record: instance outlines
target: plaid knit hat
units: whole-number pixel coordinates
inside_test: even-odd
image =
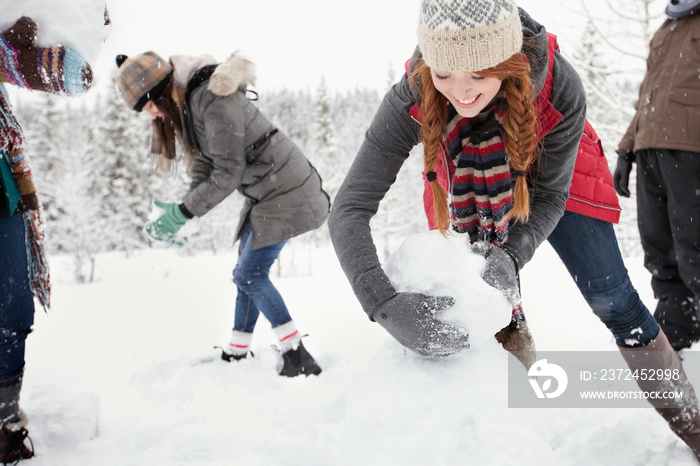
[[[506,60],[521,50],[523,37],[518,9],[513,0],[421,0],[418,30],[418,45],[426,64],[431,68],[441,71],[478,71],[490,68]]]
[[[117,90],[128,107],[140,112],[148,101],[164,89],[168,83],[173,71],[172,65],[153,52],[148,52],[131,57],[120,55],[115,58],[119,67],[116,78]]]

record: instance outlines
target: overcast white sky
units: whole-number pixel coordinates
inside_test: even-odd
[[[131,55],[153,50],[165,58],[177,54],[195,55],[209,53],[222,62],[235,50],[240,50],[257,64],[258,72],[257,90],[288,88],[315,91],[323,76],[331,89],[342,90],[357,87],[376,89],[381,93],[401,75],[404,63],[415,49],[419,0],[355,0],[348,2],[321,0],[187,0],[185,8],[180,1],[160,0],[0,0],[0,24],[11,23],[22,14],[34,17],[39,22],[39,40],[45,40],[47,45],[64,42],[74,46],[91,44],[86,56],[94,57],[101,41],[94,34],[102,35],[101,18],[105,1],[112,20],[111,33],[93,64],[96,90],[110,86],[112,73],[116,70],[115,56],[120,53]],[[519,5],[558,36],[564,54],[571,53],[580,39],[585,16],[572,10],[581,8],[581,0],[516,0]],[[603,18],[596,23],[602,28],[611,0],[585,0],[589,9]],[[635,4],[618,1],[615,8],[633,8]],[[643,58],[648,53],[644,44],[636,53]],[[656,0],[653,5],[661,10],[667,1]],[[83,98],[90,99],[98,93],[91,92]]]
[[[221,61],[238,48],[256,63],[258,71],[257,89],[292,88],[314,90],[323,75],[331,89],[345,89],[357,86],[374,88],[382,92],[387,88],[389,70],[392,66],[397,76],[414,49],[419,0],[357,0],[342,2],[323,0],[245,0],[188,0],[186,9],[171,0],[106,0],[114,26],[95,67],[98,87],[109,81],[109,73],[114,70],[114,56],[119,53],[130,55],[153,50],[165,58],[171,55],[209,53]],[[568,24],[571,15],[564,7],[565,3],[576,3],[571,0],[519,0],[519,4],[556,34],[566,36],[566,32],[555,24]]]

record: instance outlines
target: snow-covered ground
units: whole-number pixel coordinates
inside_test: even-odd
[[[185,257],[172,250],[147,251],[128,259],[111,254],[98,257],[96,282],[87,286],[73,284],[70,257],[52,257],[54,285],[53,309],[49,315],[37,310],[35,332],[29,337],[22,405],[30,418],[29,430],[38,455],[28,463],[35,466],[189,465],[668,465],[696,464],[690,452],[652,409],[508,409],[507,355],[491,337],[508,312],[493,293],[477,283],[467,291],[458,280],[475,271],[448,270],[442,246],[394,259],[395,273],[423,270],[425,279],[446,278],[458,293],[473,293],[475,304],[454,310],[449,317],[469,324],[473,347],[457,355],[432,361],[404,351],[385,331],[364,316],[330,248],[311,251],[289,247],[283,251],[277,283],[299,328],[308,335],[304,343],[325,370],[319,377],[287,379],[275,375],[280,356],[270,346],[275,343],[267,321],[261,319],[253,343],[255,357],[233,364],[222,362],[213,346],[225,344],[232,324],[235,288],[230,279],[236,255]],[[231,29],[231,15],[211,16],[212,7],[186,11],[187,19],[169,21],[170,30],[149,28],[153,16],[129,5],[110,2],[115,32],[100,60],[113,70],[115,53],[138,53],[151,47],[164,54],[213,52],[220,41],[226,54],[238,47],[250,49],[260,62],[263,79],[279,81],[276,70],[294,68],[303,43],[293,42],[293,53],[280,53],[280,41],[269,43],[252,34],[250,40],[212,41],[213,21],[222,20],[225,32],[248,34],[243,25],[260,30],[256,21],[244,21]],[[615,351],[614,340],[580,297],[570,277],[546,244],[522,273],[525,310],[538,350]],[[97,54],[103,35],[103,0],[73,0],[59,4],[43,0],[1,1],[2,29],[24,13],[34,17],[40,26],[38,44],[59,42],[76,47],[89,58]],[[414,20],[400,21],[392,10],[393,22],[375,14],[381,25],[367,27],[362,40],[372,40],[371,30],[392,38],[391,43],[404,44],[401,33],[384,29],[392,24],[406,24],[407,45],[390,57],[403,57],[413,49]],[[647,305],[654,306],[646,272],[637,258],[627,261],[633,280]],[[344,77],[351,52],[330,41],[340,66],[323,60],[324,72],[339,71]],[[390,61],[380,56],[379,65],[369,65],[368,47],[358,47],[356,38],[346,43],[369,68],[379,69]],[[310,15],[313,26],[301,27],[293,21],[293,36],[309,32],[314,46],[318,45],[317,15]],[[298,74],[304,85],[315,82],[321,73],[311,67]],[[204,34],[180,34],[184,20],[189,26],[205,28]],[[281,56],[296,60],[290,67],[280,63]],[[95,81],[110,82],[107,71]],[[255,18],[256,12],[244,12],[244,17]],[[700,388],[700,376],[694,375],[693,382]],[[366,10],[353,4],[353,13]],[[399,278],[414,281],[407,272]],[[494,302],[498,309],[486,314]]]
[[[319,377],[286,379],[275,374],[279,359],[269,325],[261,316],[253,343],[255,357],[236,363],[222,362],[213,346],[226,343],[232,321],[235,288],[229,279],[236,255],[185,257],[172,250],[149,250],[129,259],[114,255],[99,256],[96,283],[85,285],[72,284],[69,257],[53,257],[54,309],[47,315],[37,310],[35,331],[28,339],[26,377],[22,397],[37,455],[32,465],[464,465],[695,465],[689,449],[675,437],[653,409],[508,409],[507,353],[485,334],[499,329],[473,323],[471,348],[455,356],[431,361],[406,351],[376,324],[369,322],[356,301],[331,249],[310,251],[289,246],[282,253],[279,278],[275,278],[309,349],[324,369]],[[587,307],[554,253],[545,243],[522,273],[525,308],[538,350],[615,350],[613,338]],[[415,255],[415,241],[406,254],[391,258],[398,271],[425,267],[425,277],[444,277],[448,249],[422,235],[426,249]],[[655,305],[640,258],[626,261],[634,282],[648,306]],[[500,300],[481,284],[472,286],[479,299]],[[561,338],[561,331],[574,325],[578,331]]]

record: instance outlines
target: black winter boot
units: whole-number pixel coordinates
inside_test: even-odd
[[[34,451],[32,442],[28,435],[27,429],[25,428],[27,421],[25,415],[20,415],[20,420],[15,423],[5,424],[0,430],[0,460],[4,465],[13,464],[17,464],[20,460],[34,457]]]
[[[230,354],[223,350],[222,349],[221,359],[227,362],[236,361],[247,358],[247,353],[241,355],[235,354]]]
[[[19,398],[22,385],[23,375],[23,371],[19,374],[0,381],[0,460],[4,464],[15,464],[22,459],[32,458],[34,455],[33,446],[26,430],[27,419],[19,407]]]
[[[249,351],[253,357],[254,356],[250,350],[250,346],[252,341],[253,336],[253,332],[246,332],[235,330],[233,329],[229,343],[226,348],[221,348],[222,352],[221,359],[228,362],[241,360],[246,358]]]
[[[512,354],[522,363],[526,370],[529,370],[532,365],[536,362],[536,353],[534,340],[530,332],[526,322],[524,319],[519,322],[512,320],[510,324],[499,331],[495,336],[496,340],[508,351]]]
[[[239,354],[229,353],[223,348],[219,346],[214,346],[214,349],[221,349],[221,359],[227,362],[235,361],[239,361],[246,358],[250,352],[251,357],[255,357],[252,351],[249,351],[245,353]]]
[[[289,350],[282,354],[283,362],[283,367],[279,374],[280,376],[294,377],[303,374],[307,376],[312,375],[319,375],[322,371],[321,369],[313,358],[308,352],[300,340],[298,348]]]
[[[668,380],[654,378],[644,379],[640,377],[636,382],[643,392],[682,392],[682,398],[648,398],[649,402],[668,423],[672,431],[690,447],[698,460],[700,460],[700,406],[693,387],[686,375],[679,357],[672,347],[663,330],[660,328],[659,335],[646,346],[640,347],[618,347],[623,357],[632,371],[668,371],[676,376]]]
[[[659,299],[654,315],[655,319],[666,335],[673,348],[677,351],[688,348],[694,343],[700,340],[700,314],[698,306],[695,299],[691,296],[685,296],[679,297],[673,296],[671,297],[663,297]]]

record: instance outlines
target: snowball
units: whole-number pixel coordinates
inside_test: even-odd
[[[399,291],[417,292],[438,296],[450,296],[456,300],[454,306],[440,314],[441,319],[467,329],[470,334],[470,343],[472,348],[479,346],[487,341],[492,343],[495,333],[510,323],[512,311],[510,304],[500,292],[486,283],[481,277],[485,262],[484,258],[471,252],[466,235],[450,234],[445,238],[437,231],[410,235],[399,248],[386,261],[384,269],[395,288]]]
[[[49,0],[25,0],[17,1],[3,0],[0,4],[0,32],[10,28],[21,16],[27,16],[33,19],[37,24],[37,45],[44,47],[59,45],[70,46],[77,50],[90,64],[94,63],[110,28],[104,25],[104,16],[106,5],[104,0],[67,0],[63,1]]]

